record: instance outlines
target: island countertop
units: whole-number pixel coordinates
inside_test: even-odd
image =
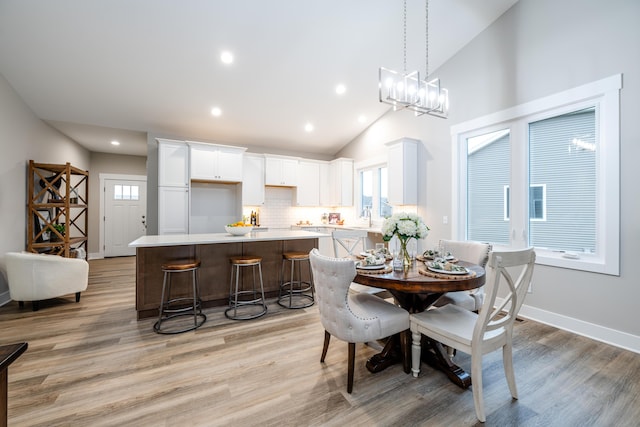
[[[240,243],[266,241],[309,239],[327,237],[328,235],[322,233],[300,230],[275,229],[277,230],[261,231],[251,232],[245,235],[237,236],[226,233],[188,234],[162,235],[151,235],[143,236],[129,243],[129,247],[134,247],[138,248],[147,247],[159,247],[208,244],[231,243]]]

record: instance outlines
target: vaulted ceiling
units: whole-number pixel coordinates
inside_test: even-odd
[[[0,72],[36,115],[92,151],[146,155],[146,132],[232,144],[256,146],[275,152],[290,150],[320,155],[333,155],[389,109],[378,101],[378,67],[384,66],[399,70],[403,69],[403,2],[385,0],[0,0]],[[431,0],[429,4],[429,70],[434,72],[441,65],[518,0]],[[425,5],[423,0],[407,0],[407,70],[425,71]],[[234,62],[226,65],[219,59],[223,50],[233,52]],[[210,113],[214,106],[223,111],[218,118]],[[341,83],[347,89],[341,96],[335,91]],[[114,138],[122,142],[118,148],[109,144]],[[311,132],[304,131],[307,123],[314,125]]]

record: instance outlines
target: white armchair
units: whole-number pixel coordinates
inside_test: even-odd
[[[18,301],[22,308],[24,301],[32,301],[33,310],[37,311],[39,307],[38,301],[75,293],[77,303],[80,299],[80,293],[86,289],[88,284],[88,262],[82,259],[61,257],[56,255],[46,255],[29,253],[25,252],[21,253],[12,252],[5,255],[8,285],[11,299]]]

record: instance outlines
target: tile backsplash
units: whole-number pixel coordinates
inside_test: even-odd
[[[325,207],[300,207],[294,206],[295,195],[294,193],[295,189],[288,187],[265,187],[265,202],[261,207],[249,206],[243,206],[243,215],[249,217],[252,210],[259,209],[260,217],[260,225],[264,227],[275,228],[289,228],[300,221],[308,221],[314,225],[321,225],[321,217],[322,213],[337,212],[341,214],[341,218],[345,219],[345,223],[353,222],[354,216],[354,208],[350,207],[333,208]]]

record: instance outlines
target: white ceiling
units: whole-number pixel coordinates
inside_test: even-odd
[[[288,150],[330,157],[389,109],[377,99],[377,71],[380,66],[403,70],[402,1],[383,0],[173,0],[0,0],[0,71],[36,115],[92,151],[146,155],[146,132],[239,145],[248,145],[274,152]],[[429,69],[434,71],[518,0],[431,0],[429,4]],[[408,0],[407,69],[425,71],[424,1]],[[230,67],[219,60],[220,52],[228,49],[236,55]],[[209,114],[212,106],[219,106],[224,112],[218,119]],[[347,86],[346,94],[338,96],[334,90],[339,82]],[[314,123],[315,131],[309,134],[303,129],[306,122]],[[115,148],[108,143],[117,138],[122,146]],[[367,118],[363,124],[356,121],[361,114]]]

